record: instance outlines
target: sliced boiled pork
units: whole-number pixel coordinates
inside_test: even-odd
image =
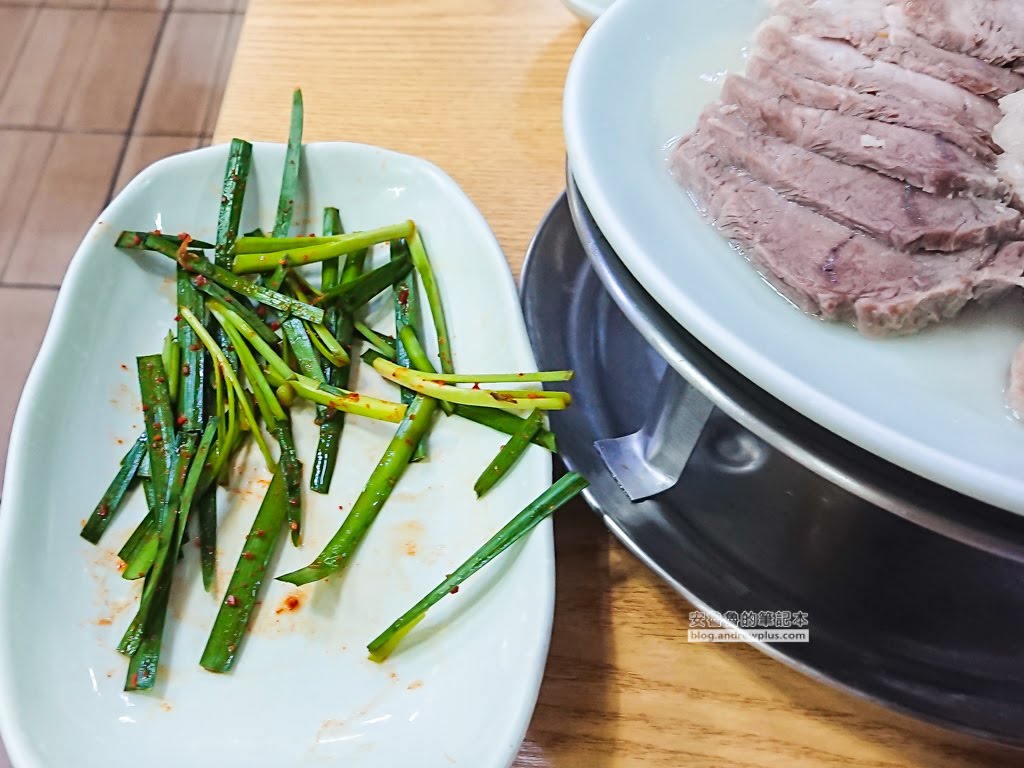
[[[724,234],[743,248],[745,254],[777,289],[806,311],[828,320],[855,323],[865,335],[910,333],[932,323],[954,317],[969,301],[995,297],[1011,287],[1024,271],[1024,243],[1016,242],[967,250],[941,257],[897,251],[784,197],[762,183],[705,151],[698,134],[684,139],[673,154],[673,168]]]
[[[759,131],[749,122],[741,119],[734,107],[717,105],[708,109],[702,117],[692,142],[703,151],[743,170],[789,199],[807,206],[843,224],[875,236],[891,247],[913,250],[955,251],[1020,237],[1021,213],[993,200],[962,197],[949,199],[932,195],[863,167],[841,163]]]
[[[799,32],[822,38],[847,41],[872,58],[889,62],[961,87],[978,95],[1000,98],[1024,88],[1024,76],[1007,68],[994,65],[958,51],[940,48],[917,34],[909,27],[901,0],[775,0],[774,7],[792,21]]]
[[[802,106],[786,98],[768,94],[763,87],[744,77],[731,75],[725,81],[721,100],[739,107],[745,118],[763,126],[766,131],[800,147],[848,164],[864,166],[934,194],[943,195],[964,192],[1004,201],[1014,200],[1013,190],[997,174],[992,166],[981,162],[959,147],[938,136],[896,125],[841,114],[835,111]]]

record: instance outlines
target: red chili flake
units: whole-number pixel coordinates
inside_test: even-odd
[[[315,234],[313,233],[309,233],[308,237],[315,237]]]
[[[299,500],[295,498],[290,498],[288,501],[289,505],[297,507],[299,504]]]
[[[237,645],[233,644],[229,644],[227,647],[228,652],[230,653],[234,653],[237,649]]]
[[[133,673],[130,678],[129,685],[133,688],[137,687],[138,683],[138,673]]]
[[[250,560],[254,559],[255,555],[251,552],[246,551],[242,553],[242,558]]]
[[[280,267],[287,267],[288,265],[288,261],[286,258],[282,258],[278,263]]]
[[[181,320],[181,316],[179,315],[175,315],[173,319],[175,321],[173,322],[178,322]]]
[[[154,436],[153,441],[156,442],[161,442],[163,437],[159,434],[158,434]]]
[[[154,422],[153,424],[154,428],[160,429],[159,428],[162,426],[160,422]]]
[[[109,513],[109,509],[106,503],[104,503],[99,506],[97,513],[98,517],[106,517]]]
[[[472,389],[476,390],[480,390],[481,388],[479,384],[480,383],[474,383],[472,387]]]
[[[159,229],[154,229],[152,232],[152,234],[159,236],[163,235],[162,234],[162,231]]]
[[[256,315],[262,318],[266,315],[267,309],[265,305],[260,304],[256,309]]]
[[[265,531],[262,529],[258,529],[255,533],[256,536],[261,538],[265,536]]]
[[[355,402],[359,401],[360,397],[359,393],[354,392],[349,394],[349,399]]]
[[[541,399],[542,395],[539,394],[534,392],[531,392],[526,395],[527,399]]]
[[[338,509],[341,510],[343,510],[343,505],[338,505]]]
[[[128,369],[127,365],[122,363],[120,366],[121,369],[127,371]]]
[[[450,593],[454,595],[454,594],[458,593],[459,589],[459,585],[456,585],[451,588]]]
[[[273,331],[277,331],[281,326],[280,322],[276,320],[273,320],[269,325],[269,326]]]
[[[132,243],[136,246],[140,245],[142,241],[140,236],[138,235],[134,235],[132,239]]]
[[[237,606],[238,602],[237,598],[233,595],[228,595],[225,599],[225,604],[230,607],[234,607]]]
[[[226,294],[223,298],[226,303],[232,303],[233,299],[231,296],[227,295]]]
[[[143,412],[147,412],[149,409],[147,405],[143,404],[141,409]]]
[[[188,350],[194,352],[203,349],[203,343],[193,343],[188,346]]]
[[[184,363],[181,368],[182,374],[186,376],[190,374],[190,366],[188,363]]]
[[[398,298],[399,302],[404,306],[406,305],[409,297],[409,292],[408,288],[404,287],[399,291]]]
[[[298,522],[292,521],[289,526],[292,531],[297,531],[299,528]]]
[[[178,426],[182,426],[186,424],[188,420],[186,416],[182,415],[177,418],[176,422]]]
[[[193,282],[197,287],[200,287],[208,284],[208,279],[203,275],[197,275]]]
[[[161,376],[156,378],[156,382],[159,383],[164,383],[166,382],[166,378]]]

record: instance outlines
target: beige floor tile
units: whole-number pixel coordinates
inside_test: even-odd
[[[215,78],[214,86],[203,127],[203,135],[212,136],[218,119],[228,78],[232,67],[244,18],[244,14],[236,14],[231,17],[221,56]]]
[[[170,0],[108,0],[107,7],[111,9],[134,9],[157,10],[164,10],[168,5]],[[0,768],[3,768],[1,763]]]
[[[49,7],[66,8],[85,8],[98,9],[104,7],[104,0],[42,0],[42,3]]]
[[[115,195],[143,169],[162,158],[196,148],[199,144],[199,137],[177,137],[133,136],[129,140],[115,186]]]
[[[28,34],[38,10],[28,7],[0,7],[0,93],[2,93]]]
[[[76,130],[123,132],[128,129],[142,86],[148,64],[152,55],[161,19],[161,12],[148,12],[107,10],[102,13],[88,55],[65,113],[64,129]]]
[[[198,135],[202,133],[208,111],[216,92],[222,50],[229,32],[231,18],[230,14],[208,13],[191,13],[174,11],[169,16],[142,102],[136,126],[136,133],[160,135]]]
[[[99,11],[45,8],[38,13],[24,49],[27,53],[21,56],[14,68],[0,104],[0,124],[7,126],[56,127],[60,125],[64,111],[89,52],[99,17]]]
[[[0,130],[0,273],[1,275],[20,231],[24,218],[54,141],[54,135],[47,132],[34,132],[18,130]]]
[[[93,134],[59,134],[42,173],[40,182],[30,204],[20,233],[3,276],[3,282],[40,285],[58,285],[69,262],[86,231],[103,207],[118,161],[123,141],[122,137]]]
[[[234,12],[237,0],[172,0],[174,10],[181,11]]]
[[[17,333],[7,333],[0,335],[0,359],[4,359],[4,365],[0,367],[0,492],[2,492],[2,477],[13,416],[26,378],[48,324],[57,291],[49,289],[22,289],[0,288],[0,323],[3,327],[17,329]],[[0,745],[0,767],[8,765]]]

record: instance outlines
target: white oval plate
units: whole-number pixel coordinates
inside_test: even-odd
[[[344,577],[297,590],[273,581],[232,673],[215,676],[197,665],[224,590],[265,488],[257,451],[249,455],[244,482],[221,498],[217,588],[211,596],[200,588],[195,551],[189,551],[175,588],[157,689],[150,693],[123,693],[126,660],[114,648],[134,612],[140,585],[119,579],[114,554],[142,515],[144,503],[137,493],[96,548],[78,537],[79,528],[112,476],[126,445],[140,428],[134,357],[157,351],[174,315],[171,261],[157,255],[121,253],[111,245],[118,230],[158,228],[213,240],[227,145],[176,156],[146,169],[103,213],[76,254],[19,407],[12,436],[0,522],[0,728],[16,768],[212,765],[293,767],[332,764],[382,768],[505,767],[514,759],[531,715],[546,658],[553,608],[553,546],[549,523],[442,602],[387,664],[373,664],[364,646],[551,482],[551,457],[533,448],[510,477],[477,503],[472,481],[506,438],[485,428],[456,418],[440,419],[430,438],[430,459],[409,468]],[[456,364],[466,372],[535,367],[507,262],[483,217],[449,177],[423,160],[356,144],[313,144],[305,148],[305,190],[298,211],[338,206],[350,231],[413,217],[423,227],[447,307]],[[301,550],[286,543],[270,573],[284,573],[309,562],[338,527],[393,433],[395,426],[349,417],[330,495],[306,493],[308,530]],[[257,144],[243,223],[246,229],[273,221],[284,147]],[[312,410],[303,408],[296,418],[296,445],[308,471],[317,440]],[[395,392],[364,366],[356,387],[395,398]],[[387,331],[391,302],[379,299],[369,321]],[[276,612],[293,593],[303,600],[299,610]],[[319,215],[298,224],[305,231],[319,231]]]
[[[867,340],[851,328],[827,324],[802,314],[777,295],[705,220],[667,171],[667,157],[675,139],[692,129],[703,106],[717,98],[724,73],[742,70],[745,47],[766,11],[760,0],[679,1],[673,0],[619,0],[589,31],[572,62],[565,92],[564,123],[570,166],[586,202],[607,239],[636,278],[672,316],[731,366],[779,399],[850,441],[925,477],[1008,510],[1024,514],[1024,425],[1013,420],[1003,401],[1010,360],[1024,333],[1024,309],[1017,295],[994,308],[968,311],[959,321],[907,339]]]

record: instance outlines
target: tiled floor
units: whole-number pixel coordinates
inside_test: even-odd
[[[209,143],[240,29],[246,0],[0,0],[0,329],[0,490],[11,421],[24,381],[46,327],[66,267],[85,231],[108,201],[143,167],[162,157]],[[0,745],[0,768],[7,765]]]

